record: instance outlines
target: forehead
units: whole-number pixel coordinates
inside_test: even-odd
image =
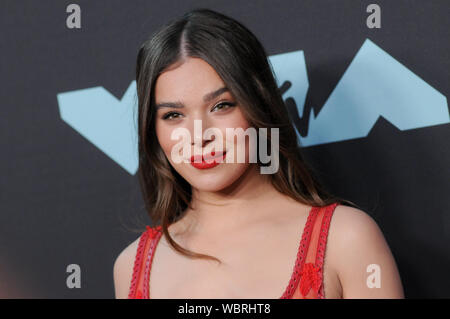
[[[156,103],[174,101],[178,100],[189,101],[189,100],[196,101],[201,98],[206,94],[226,85],[214,69],[213,67],[203,60],[198,58],[188,58],[183,64],[163,72],[158,78],[155,85],[155,99]]]

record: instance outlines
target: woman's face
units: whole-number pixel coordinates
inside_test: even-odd
[[[228,90],[219,90],[226,86],[221,78],[211,66],[203,60],[198,58],[188,58],[184,63],[161,74],[158,78],[155,85],[155,99],[156,111],[155,128],[159,143],[168,160],[177,172],[196,189],[206,191],[218,191],[230,185],[240,177],[250,165],[248,159],[248,143],[246,138],[240,139],[235,136],[227,135],[226,129],[242,128],[244,132],[249,126],[236,100]],[[192,165],[190,156],[202,153],[211,164],[212,158],[206,156],[212,151],[216,151],[212,155],[219,156],[221,150],[225,152],[225,157],[220,164],[207,168],[201,163]],[[175,129],[185,129],[184,132],[189,132],[190,140],[174,139],[170,138]],[[221,133],[208,137],[203,136],[205,130],[213,128]],[[244,160],[238,157],[237,150],[240,146],[245,153]],[[198,138],[194,140],[194,120],[202,120],[196,124],[199,129],[195,133]],[[188,161],[179,163],[174,154]],[[208,94],[218,91],[219,92],[208,99]],[[180,145],[186,148],[190,153],[184,153]],[[234,152],[230,152],[230,148],[234,148]],[[194,154],[194,146],[197,150]]]

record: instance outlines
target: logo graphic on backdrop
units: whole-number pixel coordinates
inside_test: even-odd
[[[317,115],[310,112],[308,134],[302,137],[296,128],[299,146],[305,147],[366,137],[379,118],[383,117],[401,131],[449,123],[450,119],[447,102],[447,98],[367,38]],[[101,86],[57,94],[60,116],[69,125],[131,174],[135,174],[138,168],[136,101],[135,102],[136,82],[133,81],[120,101]],[[268,57],[279,87],[286,83],[291,84],[283,94],[284,98],[295,104],[294,123],[304,114],[304,105],[309,85],[305,60],[303,51],[294,51]]]

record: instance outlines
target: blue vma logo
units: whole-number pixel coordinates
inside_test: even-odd
[[[298,142],[301,147],[305,147],[366,137],[379,118],[383,117],[401,131],[449,123],[450,119],[446,97],[428,84],[367,38],[318,114],[310,113],[308,132],[307,136],[301,136],[297,130]],[[101,86],[57,94],[60,116],[69,125],[131,174],[135,174],[138,168],[136,82],[133,81],[120,101]],[[284,99],[295,106],[297,117],[303,114],[306,96],[309,86],[305,59],[302,51],[294,51],[269,57],[278,86],[289,83],[288,88],[283,93]]]

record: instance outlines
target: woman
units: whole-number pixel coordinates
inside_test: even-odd
[[[310,172],[311,168],[303,161],[297,142],[297,137],[275,80],[264,49],[252,33],[237,21],[209,9],[197,9],[166,25],[145,42],[138,52],[136,76],[138,99],[140,181],[149,215],[158,227],[149,227],[117,257],[113,268],[116,298],[272,298],[403,298],[403,290],[395,261],[381,232],[374,220],[363,211],[343,204],[351,202],[334,197],[324,190]],[[269,145],[273,146],[270,160],[279,163],[272,173],[262,173],[262,169],[270,164],[261,160],[251,161],[249,156]],[[230,129],[255,129],[259,138],[257,146],[252,138],[225,134]],[[174,131],[189,133],[191,139],[174,139]],[[238,160],[236,149],[243,146],[245,161]],[[197,162],[192,155],[199,151],[203,156]],[[209,129],[214,129],[217,134],[201,135]]]

